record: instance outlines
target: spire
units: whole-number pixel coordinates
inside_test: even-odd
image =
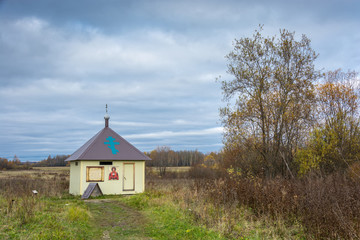
[[[105,127],[108,127],[109,126],[109,122],[110,116],[108,114],[108,107],[106,103],[106,113],[104,117],[105,121]]]

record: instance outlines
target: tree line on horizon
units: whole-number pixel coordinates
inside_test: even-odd
[[[152,161],[147,162],[147,166],[154,167],[163,167],[192,166],[196,164],[201,163],[206,155],[203,153],[196,150],[187,150],[173,151],[170,147],[164,146],[159,146],[154,150],[150,152],[145,152],[144,154],[150,157]],[[45,159],[38,162],[21,162],[19,158],[15,155],[13,160],[9,160],[5,158],[0,158],[0,170],[11,169],[15,169],[37,167],[48,167],[63,166],[67,166],[68,163],[64,161],[71,155],[57,155],[53,157],[50,155]]]
[[[66,166],[67,164],[68,163],[64,161],[71,155],[55,155],[57,156],[53,157],[52,158],[50,154],[47,159],[42,160],[38,162],[21,162],[21,160],[15,155],[13,159],[14,160],[9,160],[6,158],[1,158],[0,156],[0,170],[21,169],[30,169],[33,167],[51,167],[62,166]]]
[[[31,168],[31,164],[27,162],[28,163],[22,163],[18,157],[16,156],[18,155],[14,155],[14,158],[11,160],[6,159],[8,158],[4,158],[0,157],[0,170],[17,169],[29,169]]]
[[[145,152],[146,155],[152,159],[152,161],[147,162],[147,166],[161,166],[165,165],[169,167],[192,166],[199,163],[203,161],[205,154],[196,150],[185,150],[175,151],[170,148],[172,147],[166,146],[158,146],[158,147],[150,152]]]

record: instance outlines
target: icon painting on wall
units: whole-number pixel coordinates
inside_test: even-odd
[[[119,180],[119,176],[117,171],[117,167],[113,167],[115,166],[111,167],[111,169],[109,175],[109,180]]]

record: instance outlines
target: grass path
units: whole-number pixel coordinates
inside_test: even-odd
[[[93,199],[91,200],[86,200],[86,204],[89,208],[93,219],[94,228],[99,229],[98,233],[100,236],[98,237],[105,240],[116,239],[152,239],[146,236],[144,231],[146,223],[146,219],[144,215],[136,210],[127,206],[119,201],[114,200],[110,199]]]
[[[190,212],[186,212],[170,201],[167,201],[166,195],[156,194],[147,192],[131,196],[104,196],[87,200],[81,200],[77,197],[70,196],[62,198],[56,197],[35,198],[31,197],[19,198],[15,201],[16,205],[11,213],[6,212],[7,200],[0,195],[0,239],[9,240],[37,239],[46,240],[81,240],[85,239],[94,240],[126,239],[141,240],[180,240],[184,239],[199,240],[217,240],[226,239],[221,234],[207,228],[196,222]]]
[[[93,239],[102,239],[106,240],[113,239],[129,239],[136,240],[141,239],[166,240],[170,239],[179,240],[185,239],[200,240],[217,240],[225,239],[220,234],[195,223],[192,216],[182,210],[170,202],[164,201],[160,195],[152,194],[148,192],[131,196],[99,198],[92,199],[84,201],[89,211],[91,222],[91,230]]]

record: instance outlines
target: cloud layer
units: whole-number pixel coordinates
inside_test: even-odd
[[[337,2],[333,1],[304,1],[290,4],[286,1],[261,2],[229,1],[112,1],[55,1],[41,0],[30,3],[18,0],[0,1],[0,157],[12,158],[16,154],[23,160],[39,161],[49,154],[71,154],[103,127],[104,105],[109,104],[110,126],[142,151],[149,151],[160,145],[168,145],[175,149],[197,149],[204,152],[221,150],[221,128],[217,109],[222,106],[220,84],[215,81],[216,77],[231,78],[226,73],[226,60],[224,56],[231,51],[233,39],[251,35],[258,24],[265,24],[265,34],[276,35],[281,27],[305,34],[312,39],[313,47],[320,55],[317,64],[318,68],[330,69],[339,68],[359,70],[360,34],[355,30],[360,22],[358,1]]]

